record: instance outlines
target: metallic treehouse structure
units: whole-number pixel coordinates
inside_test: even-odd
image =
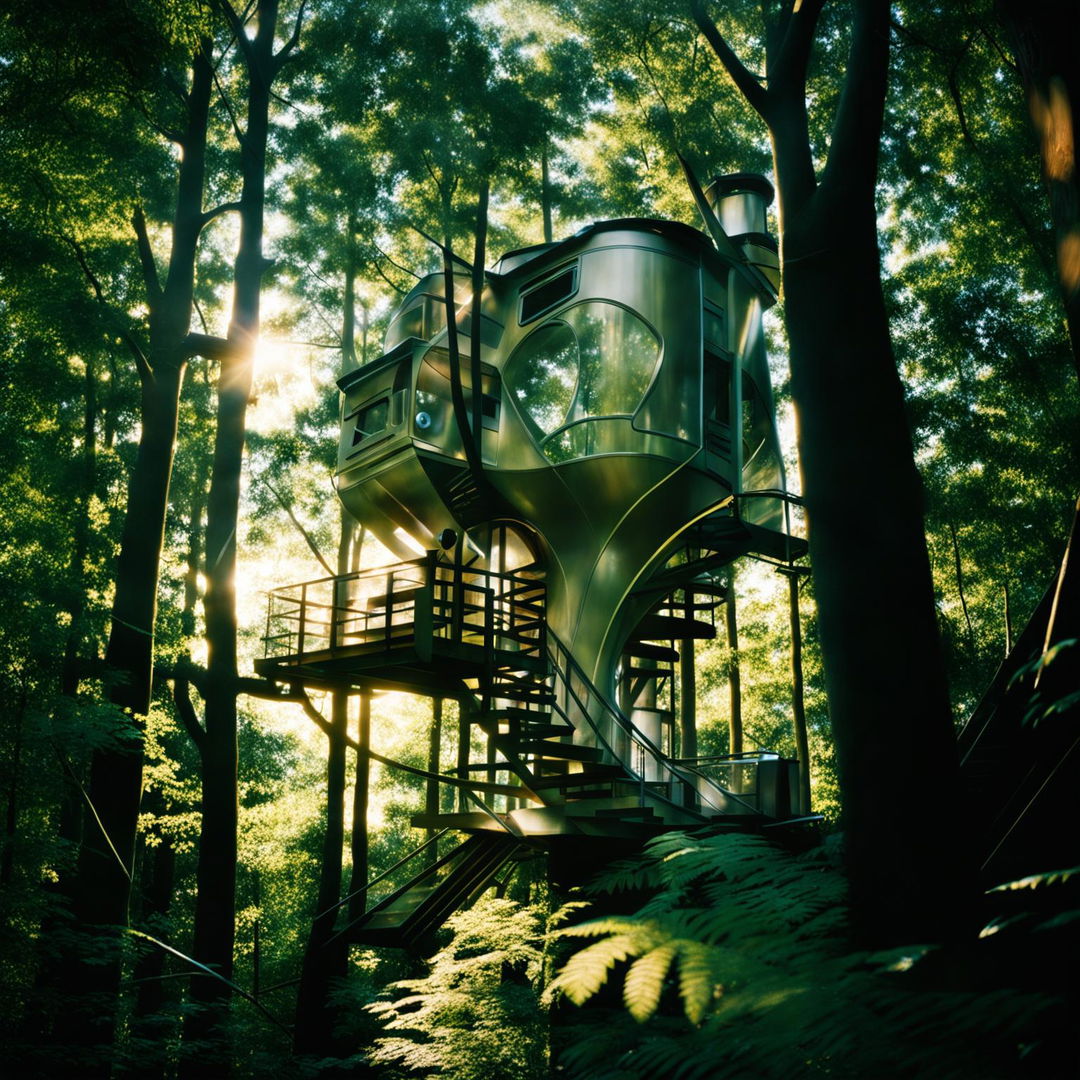
[[[681,654],[715,633],[713,613],[725,594],[716,572],[748,552],[789,565],[806,547],[789,533],[787,495],[771,400],[761,314],[776,299],[778,265],[764,215],[772,190],[762,177],[742,174],[713,181],[703,208],[712,238],[676,222],[630,219],[592,224],[565,241],[510,252],[486,273],[477,327],[469,274],[440,275],[422,278],[390,321],[382,357],[345,374],[337,487],[345,508],[403,562],[279,589],[271,594],[262,676],[291,685],[341,690],[399,689],[458,701],[461,720],[457,768],[437,778],[458,796],[451,813],[430,797],[415,826],[473,834],[440,859],[434,837],[415,854],[420,873],[349,928],[353,941],[412,942],[487,885],[504,864],[528,846],[595,862],[598,842],[635,842],[664,829],[716,820],[736,827],[796,819],[810,809],[800,804],[797,764],[766,752],[707,759],[676,756],[675,668]]]

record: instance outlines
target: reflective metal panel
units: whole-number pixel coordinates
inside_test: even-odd
[[[657,598],[648,585],[690,535],[731,559],[758,541],[739,525],[740,518],[772,530],[780,528],[777,499],[742,498],[747,491],[784,486],[761,324],[762,309],[775,299],[766,281],[746,263],[722,259],[701,232],[670,222],[631,220],[596,224],[563,242],[512,253],[487,274],[480,331],[483,360],[480,441],[486,485],[497,495],[497,511],[475,497],[453,408],[441,274],[424,279],[405,300],[387,335],[388,356],[343,378],[344,414],[337,483],[346,506],[392,549],[407,557],[409,544],[431,547],[445,528],[465,537],[477,566],[522,560],[547,582],[549,625],[610,700],[615,701],[615,672],[623,645]],[[461,382],[471,418],[469,283],[455,279]]]

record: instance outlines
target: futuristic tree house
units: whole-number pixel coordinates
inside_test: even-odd
[[[788,563],[805,549],[787,530],[787,499],[772,406],[761,314],[776,297],[777,260],[764,220],[771,189],[762,177],[741,174],[712,183],[708,221],[713,239],[683,224],[638,218],[596,223],[563,241],[508,253],[486,274],[477,327],[469,274],[455,273],[453,302],[447,304],[444,273],[421,279],[389,324],[382,357],[345,374],[337,488],[345,507],[404,562],[389,568],[277,590],[272,597],[262,674],[288,683],[329,687],[394,687],[458,699],[465,717],[488,735],[487,758],[478,764],[460,756],[453,782],[479,809],[416,819],[514,839],[640,834],[719,816],[785,818],[799,814],[793,764],[770,756],[706,762],[677,759],[671,695],[678,644],[715,633],[707,614],[723,593],[715,571],[748,552]]]

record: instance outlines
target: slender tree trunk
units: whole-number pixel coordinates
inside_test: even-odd
[[[303,961],[294,1032],[295,1053],[325,1056],[331,1053],[335,1011],[330,1008],[328,1000],[332,979],[345,977],[347,962],[347,948],[343,937],[332,943],[341,891],[344,835],[344,819],[348,717],[348,694],[339,690],[333,694],[327,770],[327,812],[319,883],[314,916]]]
[[[470,379],[472,387],[472,428],[478,460],[482,462],[483,428],[482,383],[482,304],[485,279],[486,243],[488,224],[488,209],[490,190],[490,181],[485,170],[478,195],[472,278],[471,326],[470,345]]]
[[[1009,588],[1007,578],[1003,582],[1003,613],[1005,644],[1005,651],[1004,655],[1007,657],[1011,654],[1013,645],[1013,635]]]
[[[342,320],[342,363],[343,371],[349,371],[356,367],[358,363],[355,344],[356,328],[356,300],[355,296],[356,286],[357,263],[356,238],[357,220],[354,212],[350,211],[347,218],[347,228]]]
[[[344,938],[333,939],[338,916],[342,882],[349,695],[346,689],[335,689],[332,696],[327,772],[327,812],[319,883],[314,916],[303,961],[294,1032],[294,1049],[297,1053],[327,1055],[333,1051],[334,1012],[328,1002],[332,979],[345,977],[348,947]],[[339,579],[349,573],[356,530],[354,520],[342,505],[340,509],[336,569]],[[335,586],[347,594],[347,582],[338,582]],[[351,319],[347,313],[345,324],[351,336]],[[339,594],[338,604],[348,600]]]
[[[23,734],[27,701],[25,680],[20,693],[19,706],[13,718],[14,733],[12,743],[10,773],[6,803],[4,840],[0,860],[0,887],[9,887],[14,878],[14,860],[18,821],[19,787],[22,759]]]
[[[975,645],[975,635],[968,608],[964,588],[962,562],[957,531],[954,524],[950,520],[949,525],[953,551],[955,575],[958,593],[965,621],[969,645],[974,649]]]
[[[94,752],[88,793],[101,827],[86,828],[72,891],[77,922],[97,937],[109,936],[111,927],[126,926],[142,779],[141,725],[150,705],[158,577],[176,435],[180,392],[188,355],[185,345],[192,313],[196,249],[203,223],[202,202],[208,109],[212,77],[208,46],[204,43],[193,63],[168,274],[163,290],[159,286],[140,213],[135,218],[147,283],[150,312],[150,352],[142,367],[141,432],[134,466],[129,482],[126,515],[117,565],[111,628],[105,660],[112,677],[110,700],[130,717],[130,740]],[[76,1008],[64,1019],[63,1038],[70,1043],[89,1045],[111,1041],[114,1010],[100,1002],[114,1002],[119,991],[120,959],[118,946],[109,963],[86,963],[74,958],[65,977],[66,988],[76,1001],[85,995],[95,995],[99,1004]]]
[[[369,857],[368,814],[370,771],[370,759],[366,753],[370,743],[370,690],[363,689],[359,696],[359,719],[357,740],[358,746],[355,756],[355,777],[351,847],[352,869],[349,889],[350,897],[348,912],[349,920],[354,921],[366,912],[367,896],[364,890],[369,874]]]
[[[553,227],[551,190],[549,166],[548,145],[546,138],[541,153],[541,200],[544,243],[553,243]]]
[[[430,773],[440,773],[443,708],[443,698],[434,698],[432,705],[432,722],[429,736],[428,759],[427,768]],[[439,781],[429,777],[426,782],[425,799],[425,813],[430,817],[436,816],[440,811],[439,792]],[[432,825],[427,828],[427,839],[434,837],[436,830]],[[430,858],[433,863],[436,857],[435,846],[433,844]]]
[[[87,359],[84,384],[83,458],[70,566],[72,599],[68,607],[71,622],[65,645],[65,652],[61,675],[61,693],[74,697],[78,692],[80,681],[80,653],[84,635],[83,621],[86,595],[83,577],[90,536],[90,503],[96,487],[97,465],[97,436],[98,420],[97,367],[92,357]]]
[[[792,701],[793,725],[799,768],[800,792],[800,813],[810,812],[810,763],[804,697],[804,683],[802,659],[802,633],[799,606],[799,574],[791,570],[787,573],[789,593],[789,607],[791,642]]]
[[[743,753],[743,731],[741,701],[741,683],[736,601],[734,585],[734,573],[730,577],[725,600],[725,613],[728,649],[729,649],[728,670],[729,696],[730,709],[729,714],[729,753],[734,754]]]
[[[251,40],[242,26],[237,29],[248,72],[247,123],[241,142],[240,238],[234,269],[233,308],[218,383],[217,423],[211,484],[207,505],[207,587],[204,603],[208,652],[205,704],[202,810],[193,947],[195,958],[229,979],[233,969],[237,842],[237,682],[235,573],[237,545],[236,541],[247,411],[252,384],[254,353],[259,333],[262,277],[267,267],[263,254],[265,183],[271,85],[280,65],[272,50],[278,14],[278,0],[259,0],[256,14],[257,32]],[[202,1056],[196,1068],[206,1077],[225,1067],[228,1057],[224,1031],[231,991],[223,981],[204,977],[192,981],[192,1000],[202,1007],[192,1018],[187,1035],[213,1041],[214,1053]]]
[[[169,835],[160,835],[155,846],[143,851],[142,901],[140,919],[145,930],[168,944],[171,937],[168,920],[173,898],[177,852]],[[151,1043],[162,1043],[171,1032],[171,1023],[161,1015],[168,998],[164,978],[166,953],[154,946],[144,950],[136,963],[134,976],[137,987],[133,1021],[135,1036]],[[208,455],[199,453],[190,494],[187,535],[188,547],[184,580],[184,601],[181,613],[181,627],[184,637],[189,640],[194,636],[198,598],[198,579],[202,562],[203,520],[210,460]],[[158,815],[165,813],[166,806],[160,792],[153,790],[147,797],[149,812]],[[146,1062],[142,1067],[150,1075],[161,1075],[165,1062],[160,1059]],[[166,751],[173,760],[180,761],[180,748],[166,744]]]
[[[681,737],[680,756],[684,758],[695,758],[698,754],[696,711],[696,694],[695,641],[691,638],[680,641],[680,733]]]
[[[165,970],[165,954],[157,946],[145,946],[134,967],[134,980],[137,987],[132,1028],[134,1037],[162,1047],[173,1033],[173,1019],[164,1015],[166,1003],[171,1000],[163,977]],[[143,846],[140,879],[141,900],[139,922],[145,931],[166,942],[171,938],[168,921],[175,886],[176,850],[169,836],[161,836],[153,847]],[[147,1077],[164,1075],[165,1059],[161,1054],[147,1057],[140,1067],[142,1075]],[[153,814],[162,814],[168,809],[159,791],[151,791],[146,800],[146,809]]]
[[[468,767],[471,754],[471,725],[468,711],[459,701],[458,712],[458,736],[456,774],[459,778],[465,779],[469,777]],[[465,787],[459,787],[457,798],[458,812],[465,812],[469,809],[469,805]]]

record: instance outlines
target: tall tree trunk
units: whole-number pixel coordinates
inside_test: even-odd
[[[345,259],[342,322],[342,368],[344,372],[354,369],[358,363],[355,340],[356,332],[356,299],[355,295],[358,255],[356,248],[356,238],[357,220],[354,212],[350,211],[347,217],[346,255]]]
[[[443,708],[443,699],[438,697],[433,699],[432,708],[432,722],[429,735],[428,757],[427,768],[430,773],[436,774],[440,773]],[[439,791],[439,781],[430,776],[426,781],[425,800],[425,812],[427,816],[434,817],[440,812]],[[437,831],[432,825],[427,828],[427,838],[432,839]],[[435,862],[437,853],[434,844],[430,851],[430,861]]]
[[[207,123],[212,75],[208,43],[203,43],[193,62],[168,272],[164,288],[160,288],[141,213],[134,220],[146,280],[150,318],[150,355],[139,362],[142,381],[141,428],[136,460],[129,481],[126,515],[117,565],[111,628],[105,659],[112,676],[110,699],[130,717],[131,739],[93,753],[88,793],[101,826],[86,829],[71,893],[76,920],[96,937],[111,936],[111,927],[126,926],[142,779],[141,725],[150,705],[158,577],[176,435],[180,392],[189,352],[187,341],[192,311],[197,241],[204,223],[202,209]],[[111,1041],[114,1012],[100,1002],[115,1001],[119,989],[120,959],[118,946],[108,963],[85,963],[76,957],[69,966],[64,982],[77,1004],[63,1024],[64,1041],[84,1045]],[[77,1003],[86,995],[94,995],[100,1004],[80,1008]]]
[[[65,651],[61,674],[61,693],[74,697],[78,692],[80,680],[80,654],[84,633],[83,619],[85,610],[86,590],[83,582],[85,562],[89,547],[91,514],[90,503],[96,487],[97,465],[97,434],[98,422],[97,365],[91,356],[86,362],[84,404],[83,441],[82,464],[69,573],[70,577],[71,599],[67,608],[71,621],[65,644]]]
[[[345,977],[348,948],[344,937],[333,940],[341,900],[349,698],[347,689],[335,689],[332,694],[327,770],[327,812],[319,883],[313,920],[303,961],[294,1032],[294,1049],[297,1053],[327,1055],[332,1052],[334,1013],[328,1001],[332,979]],[[355,521],[342,505],[340,509],[336,569],[339,578],[348,575],[352,560],[352,547],[356,539]],[[338,582],[338,604],[347,603],[347,582]],[[350,319],[346,316],[345,325],[350,328]]]
[[[166,834],[158,837],[157,844],[143,852],[142,902],[140,918],[145,930],[167,943],[170,939],[168,924],[174,889],[177,852],[171,838]],[[161,1015],[167,1000],[166,986],[163,980],[166,954],[160,948],[146,948],[136,963],[134,974],[137,987],[133,1023],[135,1037],[145,1039],[151,1044],[163,1042],[171,1032],[171,1023]],[[188,547],[184,579],[184,598],[180,621],[182,634],[189,642],[195,632],[198,597],[198,577],[202,569],[203,520],[210,463],[210,457],[200,451],[189,497],[187,540]],[[159,791],[154,790],[147,795],[147,809],[158,816],[166,811],[165,803]],[[146,1061],[141,1067],[149,1075],[162,1075],[165,1060]],[[165,750],[173,760],[180,761],[180,748],[167,744]]]
[[[827,163],[818,182],[809,138],[806,75],[822,0],[807,0],[779,15],[767,38],[769,84],[764,88],[739,61],[704,12],[704,0],[691,0],[695,19],[739,89],[769,127],[780,199],[782,273],[792,379],[825,676],[843,800],[853,932],[867,946],[943,939],[964,930],[975,900],[975,877],[959,841],[958,764],[925,539],[922,497],[881,288],[875,193],[889,50],[888,0],[855,0],[849,58],[832,129]]]
[[[548,149],[548,143],[545,138],[541,153],[541,201],[544,243],[553,243],[553,230],[551,190]]]
[[[247,410],[252,385],[254,353],[259,334],[262,276],[268,266],[262,253],[269,112],[272,83],[296,38],[275,56],[273,48],[278,16],[278,0],[259,0],[255,14],[257,29],[252,39],[226,0],[220,6],[232,23],[247,69],[247,122],[241,143],[240,239],[234,267],[233,307],[218,382],[217,424],[210,491],[207,504],[207,587],[204,604],[208,653],[205,704],[202,810],[193,947],[195,958],[229,980],[233,969],[237,841],[237,678],[235,582],[236,540]],[[205,1077],[226,1066],[225,1024],[231,991],[222,980],[203,977],[192,981],[192,1000],[202,1008],[193,1015],[187,1034],[198,1039],[210,1038],[216,1049],[212,1057],[202,1056],[197,1067]]]

